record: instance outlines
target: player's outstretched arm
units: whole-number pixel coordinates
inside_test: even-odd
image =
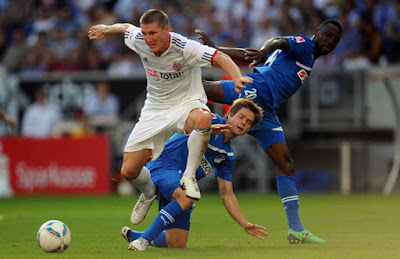
[[[240,93],[241,89],[247,87],[243,84],[246,83],[252,83],[253,79],[249,77],[243,77],[241,72],[239,68],[228,55],[219,51],[215,54],[215,55],[213,59],[214,64],[218,65],[229,74],[235,84],[235,91],[239,93]]]
[[[88,35],[89,39],[94,40],[99,40],[103,39],[106,35],[111,34],[124,34],[127,28],[131,26],[131,24],[125,23],[118,23],[116,24],[110,25],[100,24],[92,26],[89,30]]]
[[[260,225],[255,224],[248,222],[244,215],[243,215],[241,211],[236,197],[233,192],[232,182],[224,180],[221,178],[217,177],[221,199],[226,209],[229,214],[247,233],[260,239],[263,239],[263,236],[268,236],[268,234],[265,227]]]
[[[0,109],[0,118],[1,118],[8,124],[13,128],[16,126],[14,125],[16,125],[14,120],[5,113],[4,112],[4,111]]]
[[[196,28],[195,33],[200,34],[199,39],[202,40],[203,44],[214,48],[226,54],[232,58],[243,62],[252,62],[252,60],[247,60],[245,57],[245,49],[239,48],[232,48],[228,47],[216,46],[214,42],[211,39],[203,30],[197,29]]]
[[[245,53],[244,54],[245,57],[248,62],[252,62],[249,66],[250,70],[251,69],[255,66],[266,61],[267,57],[267,55],[278,49],[280,49],[286,52],[289,50],[289,45],[290,47],[288,40],[284,37],[282,37],[278,36],[280,37],[275,37],[270,39],[265,42],[259,51],[258,51],[254,49],[247,48]]]

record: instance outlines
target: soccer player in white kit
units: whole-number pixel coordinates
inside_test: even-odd
[[[155,159],[162,153],[165,143],[175,132],[189,134],[188,144],[189,154],[186,168],[181,181],[182,188],[186,190],[186,195],[194,199],[200,199],[201,195],[197,185],[195,173],[208,144],[211,131],[211,116],[210,111],[206,104],[207,99],[201,82],[201,67],[211,66],[217,64],[229,74],[235,83],[237,93],[244,87],[243,83],[252,83],[252,79],[242,77],[241,71],[228,55],[177,34],[169,31],[168,17],[162,10],[150,9],[141,16],[140,23],[140,28],[130,24],[96,25],[90,28],[88,37],[92,40],[100,40],[109,34],[125,34],[125,45],[140,55],[147,77],[147,94],[145,103],[138,122],[131,133],[124,150],[124,158],[121,173],[124,178],[142,192],[132,212],[131,218],[132,224],[139,224],[145,217],[149,208],[156,197],[156,188],[152,182],[149,171],[145,166],[149,159]]]

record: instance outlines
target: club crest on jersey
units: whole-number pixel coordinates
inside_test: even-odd
[[[295,39],[297,43],[301,43],[305,42],[304,38],[300,36],[296,36]]]
[[[308,77],[308,76],[307,72],[303,69],[301,69],[297,74],[300,79],[302,82],[303,84],[305,81]]]
[[[182,69],[182,65],[180,63],[176,62],[174,62],[173,65],[173,69],[177,71],[180,71]]]

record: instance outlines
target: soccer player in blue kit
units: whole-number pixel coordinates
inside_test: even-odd
[[[232,81],[203,81],[208,99],[212,101],[227,104],[238,98],[246,98],[251,99],[263,108],[264,114],[261,123],[250,130],[249,134],[255,137],[258,143],[277,166],[277,174],[276,181],[278,190],[287,216],[289,228],[287,238],[290,243],[324,243],[325,241],[310,233],[301,223],[298,211],[299,207],[299,202],[294,175],[295,170],[294,163],[288,149],[281,124],[276,115],[277,108],[289,98],[296,93],[310,74],[315,60],[322,55],[326,55],[332,51],[341,39],[342,29],[340,23],[335,20],[325,20],[316,28],[314,36],[310,38],[300,35],[284,37],[280,36],[272,38],[266,41],[260,50],[222,47],[216,46],[204,31],[196,30],[205,44],[214,47],[235,59],[251,63],[249,67],[254,68],[252,73],[245,75],[254,79],[253,84],[245,84],[246,88],[242,89],[240,94],[236,93]],[[257,65],[264,63],[261,67]]]
[[[163,153],[154,161],[148,162],[147,167],[151,173],[152,180],[161,194],[158,199],[160,212],[148,229],[144,232],[136,231],[126,227],[121,228],[121,235],[130,243],[128,249],[132,250],[143,251],[148,245],[171,248],[186,247],[189,235],[190,221],[190,216],[193,207],[194,199],[187,197],[185,190],[180,187],[180,180],[185,169],[188,153],[187,142],[189,137],[181,134],[175,134],[167,141]],[[265,227],[248,222],[240,210],[237,200],[233,192],[232,179],[232,174],[235,158],[230,142],[231,139],[237,136],[246,134],[251,127],[259,123],[262,118],[263,109],[250,100],[242,98],[234,101],[225,119],[218,115],[212,115],[212,123],[213,133],[223,133],[211,136],[209,144],[195,175],[198,180],[213,172],[217,178],[221,199],[227,211],[236,222],[249,234],[261,239],[268,234]],[[231,125],[226,130],[222,125]],[[217,127],[221,131],[214,132]]]

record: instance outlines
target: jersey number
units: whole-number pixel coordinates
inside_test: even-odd
[[[257,89],[254,89],[254,88],[250,90],[243,90],[244,96],[245,97],[243,97],[241,92],[239,95],[239,98],[243,98],[249,99],[253,100],[253,99],[257,98]]]

